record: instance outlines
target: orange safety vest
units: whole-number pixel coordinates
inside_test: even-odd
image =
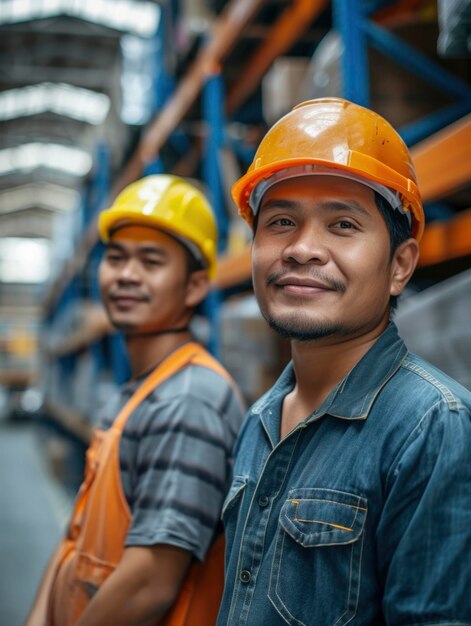
[[[191,342],[176,350],[147,377],[122,409],[108,431],[96,430],[86,456],[85,477],[77,496],[68,531],[57,554],[55,573],[47,593],[49,598],[46,626],[73,626],[78,620],[96,591],[119,564],[124,551],[124,545],[131,519],[131,515],[121,484],[119,465],[119,445],[122,432],[129,416],[139,403],[164,380],[189,364],[201,365],[217,372],[232,383],[228,373],[199,344]],[[163,620],[159,621],[159,626],[210,626],[215,624],[223,587],[224,561],[224,540],[221,534],[212,545],[204,562],[191,565],[175,604]]]

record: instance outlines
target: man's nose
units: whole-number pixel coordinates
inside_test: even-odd
[[[129,258],[121,266],[118,275],[118,280],[122,282],[139,282],[141,277],[140,274],[140,265],[137,259]]]
[[[319,229],[312,226],[308,226],[295,232],[283,252],[283,259],[289,262],[295,262],[299,264],[305,264],[312,263],[321,265],[326,264],[330,256],[326,241]]]

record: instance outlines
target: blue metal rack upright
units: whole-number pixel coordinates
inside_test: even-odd
[[[471,112],[471,87],[462,81],[419,51],[407,44],[388,30],[378,25],[371,19],[371,15],[384,6],[385,2],[362,2],[358,0],[332,0],[333,17],[334,27],[340,34],[343,46],[342,60],[341,64],[343,91],[344,97],[364,106],[369,106],[370,96],[368,68],[368,44],[426,81],[434,87],[453,97],[455,101],[448,106],[398,130],[408,146],[414,144],[463,116]]]
[[[208,187],[211,203],[215,213],[218,229],[218,252],[224,251],[227,245],[228,229],[228,221],[226,212],[221,173],[221,152],[224,145],[224,84],[220,73],[217,68],[213,73],[209,74],[203,89],[203,115],[206,129],[203,159],[203,177]],[[214,289],[207,297],[204,303],[203,310],[210,323],[210,336],[208,348],[214,355],[218,356],[219,316],[221,301],[221,294]]]

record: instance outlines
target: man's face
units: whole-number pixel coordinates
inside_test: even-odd
[[[393,290],[392,268],[395,261],[390,262],[390,240],[387,227],[375,203],[373,190],[356,182],[338,177],[315,175],[283,180],[267,190],[262,200],[257,228],[253,243],[253,278],[255,292],[263,315],[274,329],[291,339],[304,340],[321,339],[328,342],[361,336],[376,330],[381,331],[387,324],[389,316],[389,300]]]
[[[105,307],[112,323],[125,332],[149,332],[184,326],[188,321],[188,292],[187,257],[183,246],[172,237],[163,232],[153,228],[132,225],[120,228],[112,234],[100,266],[99,276],[101,293]]]

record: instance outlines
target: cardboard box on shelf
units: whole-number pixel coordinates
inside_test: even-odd
[[[413,122],[437,110],[451,102],[451,97],[416,73],[370,46],[368,50],[368,63],[371,107],[384,117],[397,128]],[[299,89],[300,99],[308,99],[333,96],[342,96],[342,82],[341,69],[342,43],[340,36],[335,31],[329,31],[317,47],[308,66],[304,83]],[[436,19],[418,19],[384,28],[411,48],[445,69],[465,82],[469,81],[470,58],[452,59],[442,59],[437,52],[438,26]]]
[[[307,70],[311,59],[303,57],[278,57],[274,62],[262,81],[262,91],[263,113],[267,124],[271,125],[288,112],[297,104],[304,99],[304,84]]]
[[[250,405],[273,385],[289,358],[289,347],[288,342],[280,337],[270,329],[260,312],[254,296],[250,295],[229,300],[223,305],[221,313],[221,327],[220,358],[238,384],[243,395]]]

